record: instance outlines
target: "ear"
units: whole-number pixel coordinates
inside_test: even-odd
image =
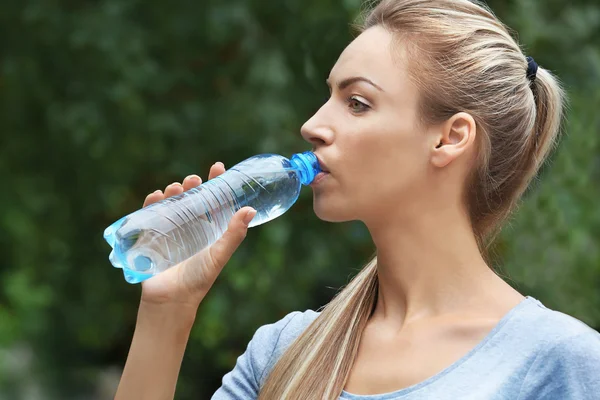
[[[434,166],[439,167],[444,167],[467,152],[470,148],[474,146],[476,134],[476,124],[473,118],[469,113],[461,112],[454,115],[440,126],[437,129],[434,135],[434,147],[431,154],[431,161]]]

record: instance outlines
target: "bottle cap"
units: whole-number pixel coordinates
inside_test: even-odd
[[[321,171],[318,160],[315,154],[309,151],[309,152],[298,153],[293,155],[290,161],[293,166],[299,171],[302,185],[310,185],[316,176]]]

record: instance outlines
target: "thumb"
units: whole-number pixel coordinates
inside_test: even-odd
[[[244,207],[236,212],[230,222],[227,229],[222,236],[212,245],[208,249],[211,260],[214,262],[217,268],[223,268],[235,251],[246,237],[248,226],[251,221],[257,213],[257,211],[250,207]]]

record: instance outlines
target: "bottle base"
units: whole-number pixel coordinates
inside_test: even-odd
[[[152,277],[154,275],[152,274],[146,273],[135,271],[134,271],[127,269],[123,269],[124,276],[126,281],[131,284],[136,284],[146,280]]]

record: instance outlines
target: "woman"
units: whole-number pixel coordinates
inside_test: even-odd
[[[486,262],[485,250],[556,142],[563,110],[563,92],[553,75],[525,56],[504,25],[483,5],[465,0],[385,0],[368,13],[361,34],[342,52],[328,79],[332,96],[302,128],[303,139],[311,143],[328,175],[313,185],[315,214],[321,219],[333,222],[359,220],[365,223],[377,248],[377,256],[321,311],[293,312],[276,323],[260,327],[232,371],[226,375],[214,399],[519,399],[600,399],[600,335],[576,319],[544,307],[537,299],[523,296],[497,276]],[[255,211],[245,207],[236,214],[223,238],[195,257],[143,283],[142,298],[133,342],[117,395],[118,399],[163,399],[172,397],[186,342],[199,304],[244,236]],[[196,175],[147,196],[146,205],[201,184]],[[219,163],[210,168],[209,180],[225,171]]]

